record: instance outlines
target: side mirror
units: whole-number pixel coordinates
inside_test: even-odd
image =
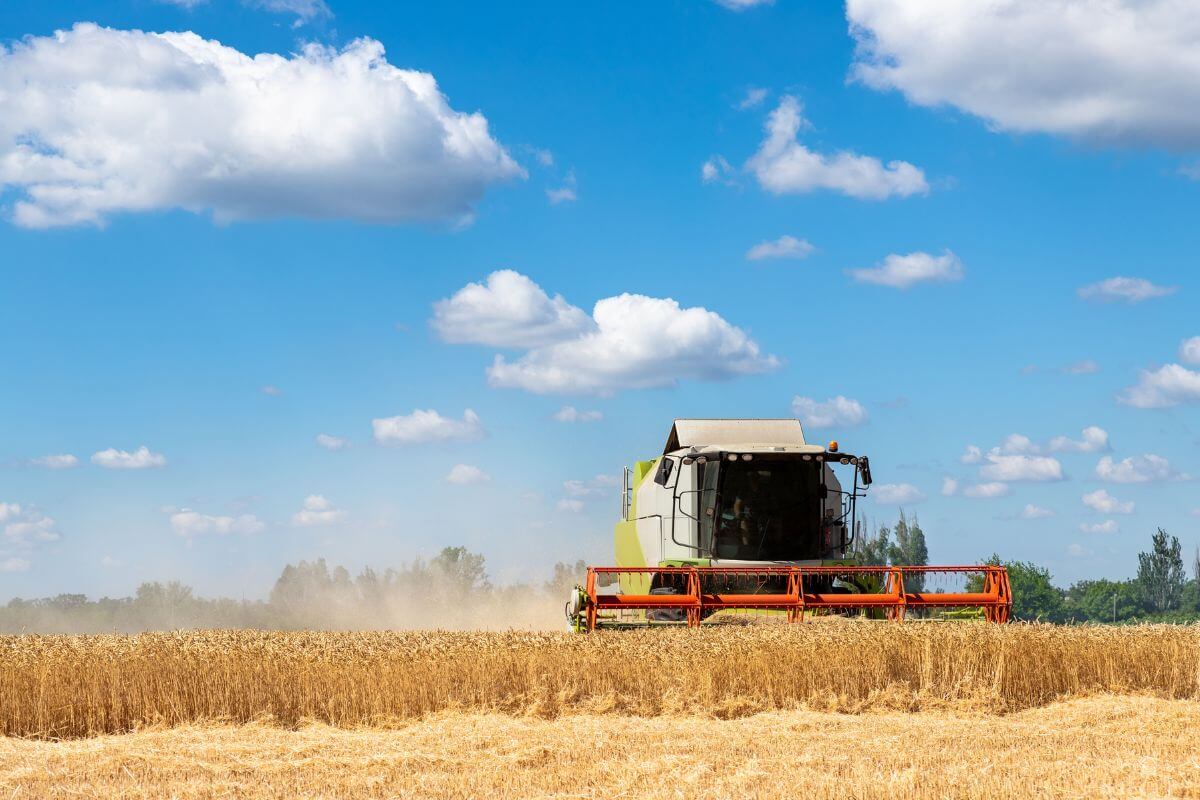
[[[669,478],[672,473],[674,465],[674,461],[670,457],[664,456],[659,465],[654,478],[654,482],[659,485],[665,487]]]
[[[870,486],[872,483],[872,478],[869,461],[870,460],[864,456],[859,458],[859,468],[862,478],[864,486]]]

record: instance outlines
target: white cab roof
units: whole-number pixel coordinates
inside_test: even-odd
[[[795,419],[676,419],[674,423],[663,453],[691,447],[704,448],[738,446],[756,448],[761,447],[782,447],[790,449],[807,449],[800,421]],[[819,452],[824,448],[816,448]]]

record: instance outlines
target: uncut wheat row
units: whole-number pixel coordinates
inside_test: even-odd
[[[1168,698],[1200,698],[1200,627],[1164,626],[1111,627],[999,626],[976,623],[908,624],[850,622],[820,625],[771,625],[608,632],[590,635],[514,632],[303,632],[211,631],[99,636],[17,636],[0,638],[0,732],[10,736],[74,737],[204,721],[244,722],[258,720],[291,727],[313,720],[340,726],[376,725],[451,709],[541,715],[601,712],[640,715],[698,714],[729,718],[774,709],[808,708],[848,711],[882,708],[914,710],[952,706],[1010,712],[1068,697],[1104,693],[1136,693]]]

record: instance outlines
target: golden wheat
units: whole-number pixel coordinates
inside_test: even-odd
[[[1102,693],[1140,693],[1166,698],[1200,698],[1200,627],[1151,626],[1123,627],[992,626],[979,623],[895,624],[863,621],[838,624],[725,627],[615,632],[587,635],[511,632],[377,632],[369,633],[214,631],[111,636],[21,636],[0,638],[0,733],[21,736],[74,737],[204,721],[241,722],[266,719],[287,727],[314,720],[340,726],[379,725],[449,709],[551,716],[569,713],[618,712],[646,716],[685,712],[728,718],[777,709],[807,708],[848,711],[882,708],[913,710],[954,706],[1010,712],[1068,697]]]

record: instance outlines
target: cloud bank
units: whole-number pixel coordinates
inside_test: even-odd
[[[858,48],[851,76],[874,89],[901,91],[910,102],[925,106],[951,106],[986,120],[993,128],[1019,132],[1042,132],[1109,144],[1193,148],[1200,143],[1200,118],[1193,111],[1200,103],[1200,5],[1172,0],[1004,0],[1000,2],[946,2],[935,0],[848,0],[845,11]]]
[[[191,33],[153,33],[80,24],[46,37],[28,37],[0,52],[0,187],[16,192],[11,218],[19,225],[36,228],[78,224],[101,224],[114,214],[178,209],[210,213],[220,222],[271,217],[338,218],[384,223],[429,220],[468,221],[488,186],[525,174],[490,133],[484,115],[453,110],[430,74],[391,66],[379,42],[363,37],[338,50],[309,43],[297,55],[247,54]]]

